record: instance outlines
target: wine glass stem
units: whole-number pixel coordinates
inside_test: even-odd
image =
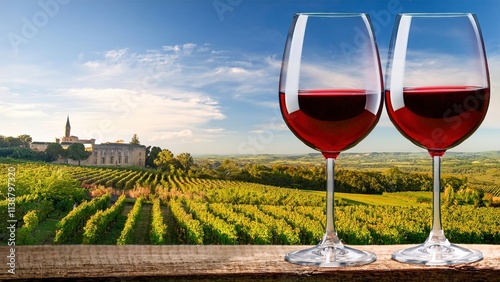
[[[448,245],[449,243],[444,234],[442,227],[441,215],[440,194],[440,172],[441,156],[435,155],[432,156],[433,160],[433,214],[432,229],[426,243],[431,244],[441,244]]]
[[[326,203],[327,207],[326,216],[326,230],[321,244],[332,245],[335,247],[343,247],[343,246],[339,239],[335,228],[334,209],[334,170],[335,162],[334,158],[326,158],[327,188],[327,198]]]
[[[334,218],[334,169],[335,163],[333,158],[327,158],[326,160],[327,176],[327,208],[326,229],[326,233],[334,233],[335,231]]]

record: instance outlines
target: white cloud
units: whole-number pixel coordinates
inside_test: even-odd
[[[289,131],[289,129],[285,123],[281,118],[282,117],[274,116],[276,117],[271,117],[267,123],[259,124],[255,125],[253,129],[248,132],[250,134],[260,134],[273,132],[288,131]]]
[[[490,93],[490,102],[487,115],[481,126],[489,128],[500,128],[500,99],[499,95],[500,89],[500,54],[495,54],[488,57],[488,61],[490,76],[490,86],[491,84]]]
[[[31,132],[35,140],[48,141],[61,134],[59,129],[64,125],[66,115],[70,115],[73,134],[85,139],[96,138],[98,142],[114,141],[120,139],[126,139],[134,133],[138,134],[141,140],[158,142],[165,147],[171,142],[182,143],[211,142],[216,138],[236,133],[221,126],[211,127],[212,122],[226,119],[226,115],[223,111],[228,105],[221,106],[219,98],[225,94],[218,90],[233,94],[237,85],[256,75],[262,70],[252,62],[247,62],[240,55],[225,51],[226,58],[219,57],[220,52],[213,53],[210,44],[185,43],[137,53],[125,48],[110,50],[99,53],[78,53],[75,62],[62,68],[44,64],[18,64],[14,67],[6,65],[0,66],[0,74],[6,74],[0,81],[5,82],[0,90],[0,116],[19,120],[23,125],[6,128],[4,132]],[[41,127],[56,129],[56,133],[37,129]],[[211,64],[200,63],[214,58]],[[214,71],[218,68],[223,71],[217,75]]]
[[[176,52],[180,51],[180,48],[182,48],[178,45],[173,45],[175,46],[164,46],[161,48],[165,51],[172,51]]]
[[[197,44],[191,43],[187,43],[185,44],[184,44],[182,49],[185,56],[186,55],[190,55],[197,46]]]
[[[0,116],[4,117],[8,119],[18,119],[35,118],[46,117],[48,114],[39,109],[44,107],[39,104],[31,103],[27,104],[21,103],[5,103],[0,100]]]
[[[96,68],[100,67],[100,63],[96,61],[88,61],[84,63],[83,66],[88,68],[91,69],[98,69]]]
[[[189,138],[193,137],[193,133],[190,129],[185,129],[180,131],[175,131],[163,132],[153,135],[150,139],[150,141],[164,140],[168,140],[181,138]]]
[[[429,86],[438,85],[480,85],[483,81],[482,63],[465,58],[460,58],[447,54],[429,54],[428,52],[424,54],[417,52],[412,52],[412,54],[408,54],[405,69],[405,85],[409,86],[416,85],[425,85]]]
[[[354,67],[350,67],[346,66],[341,68],[342,72],[336,71],[328,67],[313,65],[305,64],[301,66],[301,70],[302,76],[300,80],[301,86],[307,89],[328,89],[333,87],[350,88],[361,88],[360,84],[364,81],[364,77],[359,77],[361,76],[355,74],[360,72]]]
[[[221,128],[206,128],[202,131],[209,133],[224,133],[225,131],[225,129]]]
[[[128,49],[126,48],[123,49],[111,50],[107,52],[106,51],[105,57],[106,59],[111,60],[117,60],[124,56],[128,51]]]
[[[54,80],[61,82],[61,75],[58,70],[53,69],[48,66],[36,65],[23,62],[18,62],[16,63],[0,65],[0,84],[11,89],[12,90],[28,86],[31,90],[35,88],[54,86],[53,85]]]
[[[184,142],[201,137],[192,133],[207,125],[210,120],[220,120],[226,118],[220,110],[217,103],[208,97],[195,93],[189,93],[183,97],[184,92],[173,89],[162,89],[169,94],[161,95],[162,90],[158,89],[153,93],[142,93],[133,90],[112,88],[104,89],[85,88],[83,89],[67,89],[58,94],[66,103],[72,105],[74,110],[80,117],[85,119],[85,125],[75,125],[74,130],[80,130],[80,138],[97,138],[98,142],[111,141],[136,133],[145,139],[153,141],[164,140],[169,140],[176,136],[181,137]],[[103,122],[107,124],[106,129],[96,133],[95,128],[101,127]],[[172,98],[176,93],[178,94],[176,98]],[[172,134],[176,132],[181,135]]]
[[[270,78],[277,79],[277,73],[274,63],[268,57],[256,56],[255,57],[226,51],[215,51],[210,49],[208,44],[201,45],[190,43],[180,45],[164,46],[160,49],[152,50],[142,53],[134,53],[126,49],[111,50],[106,52],[100,57],[81,62],[81,69],[82,73],[77,79],[77,83],[86,85],[90,84],[96,87],[102,84],[107,86],[132,85],[136,88],[154,88],[161,86],[178,87],[184,89],[199,89],[209,86],[214,88],[219,93],[223,92],[227,83],[231,84],[242,83],[249,85],[259,86],[265,83],[269,86]],[[253,88],[246,87],[245,92]],[[249,79],[253,79],[251,85]]]

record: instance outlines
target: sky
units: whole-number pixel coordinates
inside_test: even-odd
[[[0,4],[0,135],[13,136],[28,134],[36,141],[52,141],[63,136],[67,115],[71,123],[71,134],[83,139],[96,139],[96,143],[122,141],[129,142],[135,133],[142,144],[171,150],[175,155],[185,152],[195,155],[212,154],[304,154],[316,152],[297,139],[286,126],[279,111],[278,84],[282,55],[288,31],[294,12],[367,12],[371,18],[384,71],[395,15],[402,12],[471,12],[477,15],[483,35],[490,72],[492,94],[488,113],[480,128],[467,140],[450,151],[465,152],[500,150],[500,100],[495,90],[500,88],[500,7],[496,1],[339,0],[335,1],[263,0],[186,0],[144,1],[46,0],[28,1],[2,0]],[[384,108],[380,122],[366,138],[348,152],[420,152],[424,151],[402,137],[389,120]]]

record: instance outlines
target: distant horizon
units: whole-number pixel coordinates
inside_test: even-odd
[[[262,156],[309,156],[307,155],[314,156],[312,155],[322,156],[321,152],[313,153],[295,154],[291,153],[287,154],[280,154],[266,153],[251,155],[253,154],[195,154],[197,155],[190,154],[194,157],[200,157],[221,156],[249,156],[247,157],[255,156],[253,157]],[[395,152],[386,151],[382,152],[342,152],[337,159],[340,159],[344,155],[353,155],[374,154],[416,154],[429,155],[428,151],[402,152]],[[500,153],[500,150],[489,150],[487,151],[466,152],[460,151],[448,151],[442,156],[445,157],[449,154],[477,154],[496,153]]]
[[[279,155],[288,156],[292,156],[323,155],[320,151],[315,150],[304,145],[304,149],[309,149],[310,151],[299,152],[295,153],[282,153],[274,152],[246,153],[192,153],[188,151],[179,152],[175,153],[169,148],[151,144],[144,144],[140,139],[140,135],[139,137],[140,145],[148,147],[158,147],[172,151],[175,155],[186,152],[194,157],[213,156],[259,156],[272,155],[281,156]],[[427,150],[416,146],[417,145],[409,144],[414,146],[414,151],[411,150],[407,151],[385,151],[381,150],[375,151],[356,151],[356,147],[346,151],[341,152],[338,158],[342,158],[342,155],[351,154],[372,154],[376,153],[399,154],[428,154]],[[451,154],[472,154],[477,153],[500,152],[500,149],[494,150],[496,149],[479,151],[461,151],[457,148],[452,148],[447,150],[444,156]],[[55,139],[61,137],[54,137],[53,141],[43,140],[35,140],[31,134],[27,133],[22,133],[15,136],[2,135],[6,137],[17,137],[21,135],[26,134],[32,137],[32,142],[41,142],[56,143]],[[125,145],[131,143],[125,139],[120,139],[113,141],[104,141],[96,144],[116,143],[122,140]],[[74,136],[79,137],[79,136],[71,134]]]

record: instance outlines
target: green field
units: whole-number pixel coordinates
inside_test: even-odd
[[[416,200],[420,198],[424,197],[432,200],[432,192],[407,192],[385,193],[383,195],[363,194],[359,194],[343,193],[337,192],[339,193],[335,193],[335,198],[346,202],[350,204],[357,205],[363,205],[386,206],[412,206],[423,205]],[[317,191],[305,191],[305,193],[309,193],[321,196],[325,196],[325,192]]]
[[[15,190],[11,184],[0,188],[0,225],[0,241],[4,246],[11,237],[6,225],[8,220],[16,219],[16,245],[43,244],[282,244],[316,244],[323,234],[325,217],[325,192],[305,190],[239,181],[191,177],[152,170],[70,166],[41,163],[15,162],[0,159],[0,168],[4,171],[15,171],[15,179],[6,173],[0,176],[1,182],[15,181]],[[421,243],[429,235],[431,214],[431,192],[398,192],[379,195],[336,193],[338,204],[335,209],[336,224],[340,238],[347,244],[406,244]],[[443,220],[448,239],[455,243],[473,243],[500,244],[500,208],[471,206],[459,204],[446,207],[443,211]],[[11,217],[9,203],[13,200],[16,205]]]

